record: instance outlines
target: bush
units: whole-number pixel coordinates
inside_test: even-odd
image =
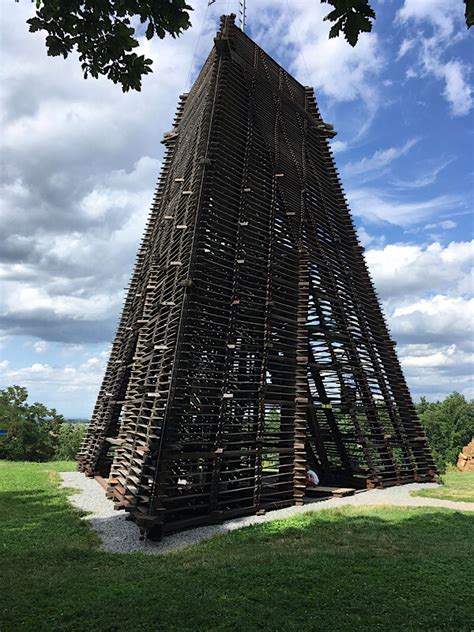
[[[471,439],[474,434],[474,400],[467,401],[465,397],[456,391],[441,401],[429,403],[423,396],[417,407],[417,411],[425,429],[435,462],[439,470],[443,472],[448,464],[456,464],[459,452]]]

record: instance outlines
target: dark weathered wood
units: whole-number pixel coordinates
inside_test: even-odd
[[[303,87],[234,25],[232,16],[224,17],[215,45],[190,93],[182,96],[172,128],[163,139],[166,150],[162,172],[93,417],[78,457],[79,468],[89,475],[109,476],[108,491],[118,505],[128,510],[144,532],[160,537],[166,532],[304,501],[307,467],[317,470],[323,488],[361,488],[432,479],[435,471],[425,436],[418,420],[363,257],[327,141],[334,131],[322,121],[312,89]]]

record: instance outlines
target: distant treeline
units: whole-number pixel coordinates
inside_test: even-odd
[[[78,451],[88,422],[88,419],[66,419],[54,409],[50,409],[39,403],[27,404],[28,393],[26,387],[12,386],[0,391],[0,459],[41,461],[73,459]],[[471,439],[474,434],[474,400],[469,401],[460,393],[454,392],[441,401],[429,402],[424,396],[416,406],[419,417],[423,424],[438,468],[443,471],[447,464],[455,464],[460,451]]]

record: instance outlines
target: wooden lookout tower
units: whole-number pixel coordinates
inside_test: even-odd
[[[335,131],[321,119],[312,88],[302,86],[235,25],[233,16],[224,16],[213,48],[189,94],[181,96],[172,129],[163,137],[166,153],[161,174],[95,410],[78,458],[80,471],[108,479],[108,492],[118,506],[128,510],[143,532],[157,536],[188,527],[303,502],[307,489],[307,469],[316,472],[322,486],[361,488],[433,480],[435,469],[422,426],[417,418],[351,219],[328,143]]]

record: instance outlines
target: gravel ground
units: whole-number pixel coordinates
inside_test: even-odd
[[[410,492],[421,489],[437,488],[439,484],[433,483],[421,484],[417,483],[383,489],[369,490],[346,497],[313,502],[298,507],[294,506],[269,512],[263,516],[251,516],[230,520],[221,524],[196,528],[165,537],[162,542],[139,541],[139,530],[133,522],[126,520],[127,512],[114,510],[112,501],[106,498],[103,488],[93,479],[88,478],[78,472],[60,473],[64,487],[78,489],[79,493],[68,496],[72,504],[79,509],[89,512],[85,517],[100,534],[104,549],[111,552],[126,553],[139,551],[150,554],[161,554],[184,548],[208,539],[218,534],[223,534],[246,526],[289,517],[306,512],[352,505],[358,506],[377,505],[385,505],[443,507],[457,510],[474,511],[474,503],[456,502],[431,498],[415,497],[410,496]]]

